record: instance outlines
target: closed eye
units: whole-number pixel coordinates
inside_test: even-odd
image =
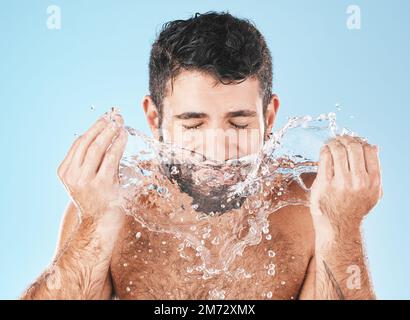
[[[190,130],[194,130],[199,128],[202,124],[203,123],[199,123],[199,124],[193,126],[189,126],[183,125],[184,128]]]
[[[229,123],[236,129],[246,129],[248,126],[248,124],[244,125],[240,125],[230,122]]]

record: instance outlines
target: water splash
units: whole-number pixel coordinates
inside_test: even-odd
[[[211,163],[202,155],[183,148],[157,141],[130,127],[126,127],[129,134],[128,144],[120,165],[120,179],[125,201],[124,210],[150,232],[168,233],[180,241],[177,250],[181,259],[189,263],[186,273],[198,272],[204,280],[222,274],[233,279],[252,277],[252,274],[241,268],[232,268],[233,263],[237,257],[242,255],[246,247],[259,245],[264,237],[267,241],[272,239],[269,229],[269,216],[285,206],[294,205],[309,205],[308,197],[309,191],[302,178],[303,174],[316,173],[320,148],[328,139],[338,134],[346,134],[355,135],[349,129],[337,127],[335,113],[327,113],[315,117],[307,116],[290,118],[284,127],[274,132],[270,140],[266,142],[259,153],[228,161],[223,165]],[[216,210],[203,210],[206,204],[187,193],[180,178],[188,175],[192,176],[201,171],[218,172],[218,176],[212,174],[194,179],[194,187],[203,192],[206,202],[216,201],[219,206]],[[225,197],[218,198],[211,192],[221,185],[220,174],[223,175]],[[295,183],[306,193],[303,197],[294,197],[288,188]],[[209,291],[209,299],[225,297],[225,291],[215,288]],[[267,269],[267,276],[274,277],[276,273],[276,265],[272,261]],[[270,249],[267,254],[269,259],[274,259],[276,253]],[[184,161],[180,161],[182,154]]]

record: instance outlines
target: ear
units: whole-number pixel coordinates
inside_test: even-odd
[[[160,136],[159,131],[159,114],[157,108],[152,99],[150,95],[145,95],[143,98],[141,103],[147,120],[149,126],[153,134],[156,139],[159,139]]]
[[[274,122],[276,118],[276,115],[279,109],[280,103],[278,96],[276,94],[272,94],[271,100],[267,107],[265,118],[266,130],[266,134],[270,134],[272,130]]]

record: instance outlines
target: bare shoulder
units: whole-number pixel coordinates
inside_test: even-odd
[[[300,241],[300,245],[304,247],[305,250],[313,253],[315,237],[312,218],[308,204],[309,202],[309,192],[300,186],[296,181],[292,181],[290,185],[288,186],[285,197],[286,197],[285,201],[302,200],[306,204],[297,204],[287,205],[278,210],[276,213],[272,214],[271,222],[281,226],[282,233],[288,234],[292,241]],[[301,176],[303,182],[307,188],[310,188],[316,176],[316,173],[306,173]]]

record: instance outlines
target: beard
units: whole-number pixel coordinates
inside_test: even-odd
[[[195,176],[199,171],[204,169],[204,166],[200,166],[193,164],[167,163],[162,163],[161,165],[164,175],[172,182],[178,185],[180,191],[189,195],[192,199],[191,205],[197,212],[201,212],[210,215],[220,215],[231,210],[240,208],[247,198],[232,192],[232,186],[245,178],[240,173],[240,168],[230,168],[230,173],[235,173],[233,179],[224,179],[222,184],[220,179],[217,183],[213,180],[212,171],[220,175],[223,170],[223,166],[212,166],[212,168],[206,168],[208,173],[205,180],[199,179]]]

